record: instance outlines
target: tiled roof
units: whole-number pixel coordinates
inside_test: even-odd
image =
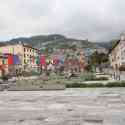
[[[113,51],[120,42],[120,40],[118,40],[112,47],[109,51],[109,54]]]

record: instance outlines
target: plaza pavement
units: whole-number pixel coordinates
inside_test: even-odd
[[[82,89],[68,89],[60,91],[6,91],[0,92],[0,125],[125,125],[125,88],[88,88],[90,89],[84,88],[86,89],[80,88]]]

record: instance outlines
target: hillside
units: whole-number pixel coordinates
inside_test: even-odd
[[[54,35],[43,35],[28,37],[22,37],[10,40],[11,41],[6,41],[6,44],[11,44],[20,43],[18,42],[24,43],[31,44],[31,45],[40,49],[42,50],[40,51],[44,51],[46,49],[52,50],[62,48],[68,48],[72,47],[85,48],[91,48],[89,49],[100,48],[98,47],[102,46],[97,43],[91,42],[87,40],[79,40],[65,37],[65,36],[57,34],[52,34]],[[2,42],[1,44],[3,44]]]
[[[99,44],[98,45],[105,48],[109,50],[115,45],[113,44],[116,44],[119,39],[112,39],[112,40],[105,42],[99,42],[95,44]]]

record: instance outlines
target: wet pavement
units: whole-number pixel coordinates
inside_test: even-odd
[[[97,88],[99,89],[92,88],[86,89],[88,88],[82,89],[68,89],[60,91],[6,91],[0,92],[0,125],[125,125],[125,88]]]

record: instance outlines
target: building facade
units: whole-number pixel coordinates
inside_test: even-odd
[[[111,50],[110,49],[109,56],[110,64],[112,69],[114,73],[114,76],[119,77],[120,77],[120,75],[124,70],[125,72],[125,33],[122,33],[120,39],[121,40],[118,40]]]
[[[16,44],[12,45],[5,45],[0,47],[0,53],[3,54],[7,54],[18,55],[20,61],[20,65],[23,67],[37,67],[38,65],[37,61],[36,60],[39,55],[39,50],[29,45],[25,44]]]
[[[112,68],[115,69],[119,69],[123,67],[124,69],[125,65],[125,34],[123,34],[122,33],[121,39],[117,41],[117,42],[114,46],[110,51],[109,56],[110,63]],[[124,39],[123,40],[123,35],[124,35]]]

